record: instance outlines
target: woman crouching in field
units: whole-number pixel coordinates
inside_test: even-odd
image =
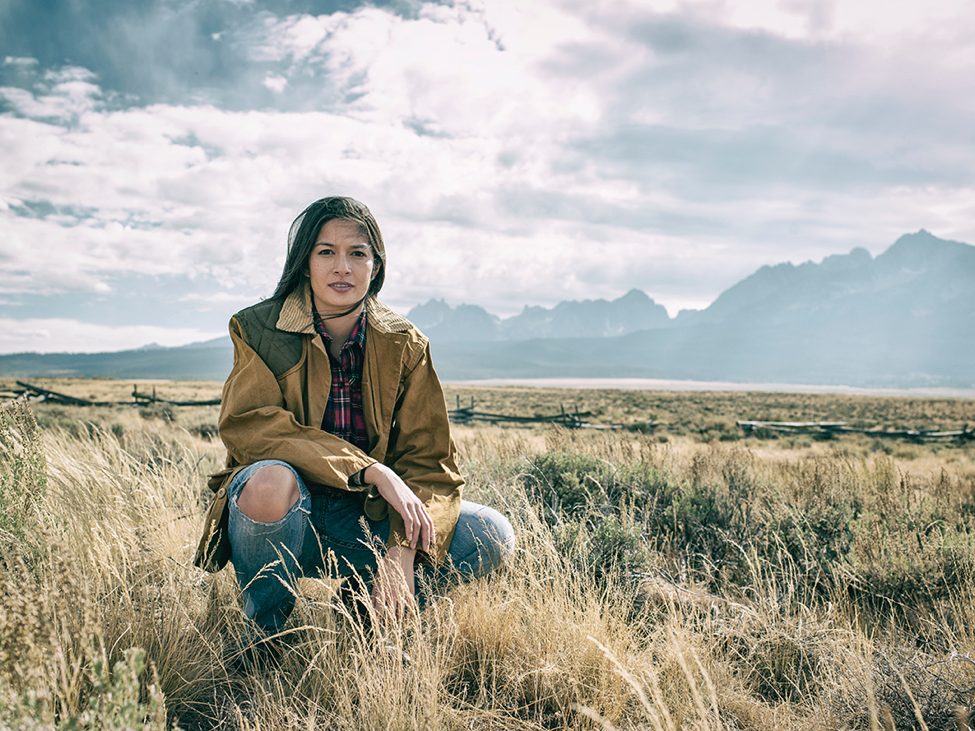
[[[453,577],[478,578],[502,564],[513,551],[514,535],[509,521],[494,509],[461,500],[463,482],[457,469],[441,384],[432,365],[428,340],[411,324],[375,299],[384,282],[386,263],[384,243],[376,221],[366,206],[350,198],[330,197],[312,203],[291,225],[285,268],[272,298],[238,312],[230,321],[235,363],[223,389],[219,431],[228,453],[228,467],[209,479],[215,495],[194,563],[213,572],[232,560],[243,595],[244,613],[267,638],[279,633],[293,608],[295,577],[328,575],[331,570],[354,582],[361,576],[378,616],[388,621],[419,600],[417,572],[424,574],[422,586],[440,588]]]

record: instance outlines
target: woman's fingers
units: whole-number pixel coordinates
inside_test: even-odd
[[[429,547],[433,531],[433,523],[427,510],[420,500],[410,490],[409,498],[400,505],[393,504],[394,509],[400,514],[404,522],[405,534],[410,547],[415,549],[418,544],[426,551]]]
[[[415,516],[413,535],[411,539],[411,547],[415,548],[418,542],[424,552],[429,551],[430,545],[435,539],[435,532],[432,519],[424,506],[418,502],[418,509]]]
[[[434,540],[434,528],[433,523],[428,511],[424,508],[422,512],[421,521],[422,551],[428,552],[432,541]]]
[[[416,523],[415,512],[410,510],[408,505],[397,511],[402,517],[404,524],[404,534],[411,548],[415,548],[415,543]]]
[[[411,515],[411,524],[412,528],[411,533],[407,535],[412,548],[416,548],[418,543],[423,551],[428,551],[434,535],[434,528],[432,519],[423,504],[417,501],[416,506]]]
[[[428,551],[431,544],[435,539],[432,519],[422,502],[393,470],[378,465],[374,465],[382,475],[375,482],[379,492],[402,518],[404,522],[405,535],[410,547],[415,549],[419,545],[424,551]]]

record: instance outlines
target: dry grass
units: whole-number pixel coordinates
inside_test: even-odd
[[[919,447],[888,452],[856,439],[814,444],[705,439],[707,419],[784,418],[789,395],[729,394],[727,402],[689,394],[643,394],[644,403],[614,405],[614,394],[586,396],[612,421],[615,408],[683,420],[665,433],[601,432],[465,427],[455,430],[469,495],[511,515],[520,539],[515,560],[501,575],[457,588],[386,638],[413,659],[412,665],[349,627],[323,593],[307,592],[290,621],[282,667],[262,674],[234,670],[234,640],[240,628],[239,594],[231,571],[209,576],[189,566],[206,500],[205,475],[219,464],[223,452],[202,426],[215,423],[216,409],[180,410],[167,415],[136,409],[4,408],[0,426],[0,728],[152,728],[521,729],[966,729],[975,697],[975,580],[975,477],[971,447]],[[952,425],[972,403],[953,403],[796,396],[822,418],[898,414],[909,426]],[[550,413],[577,395],[491,389],[492,410]],[[106,382],[73,393],[63,381],[48,387],[88,397],[131,385]]]

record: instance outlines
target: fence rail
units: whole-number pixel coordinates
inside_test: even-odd
[[[221,399],[203,400],[173,400],[156,397],[155,386],[151,395],[138,393],[137,386],[133,386],[132,401],[96,401],[72,396],[47,389],[28,383],[20,381],[15,381],[18,388],[0,391],[0,397],[6,397],[10,400],[4,403],[19,402],[50,403],[73,406],[144,406],[156,403],[177,406],[202,406],[217,405],[221,404]]]
[[[841,434],[860,434],[882,439],[904,439],[920,443],[975,440],[975,429],[966,426],[957,430],[922,430],[916,429],[894,430],[852,427],[841,421],[808,422],[739,420],[737,424],[745,434],[759,436],[764,432],[807,435],[819,439],[830,439]],[[154,386],[151,394],[139,393],[137,386],[133,386],[132,401],[97,401],[71,396],[21,381],[16,381],[17,389],[0,390],[0,399],[6,399],[3,403],[21,402],[50,403],[73,406],[146,406],[154,404],[177,406],[212,406],[221,404],[221,399],[199,400],[175,400],[158,397]],[[551,425],[574,429],[621,429],[623,424],[593,424],[587,420],[593,412],[568,411],[560,404],[560,413],[546,416],[538,415],[529,417],[477,411],[472,397],[469,406],[461,406],[458,395],[455,409],[447,411],[450,421],[461,425],[477,422],[518,425]],[[647,424],[657,426],[651,419]]]
[[[754,434],[758,429],[777,433],[803,434],[822,439],[829,439],[840,434],[862,434],[883,439],[904,439],[921,443],[941,441],[963,441],[975,439],[975,430],[966,426],[959,430],[943,431],[906,429],[908,430],[891,430],[850,427],[844,422],[787,422],[765,421],[738,421],[737,425],[747,434]]]
[[[452,423],[469,424],[473,422],[504,423],[525,425],[538,424],[558,425],[572,429],[584,428],[603,429],[611,429],[622,428],[622,425],[603,425],[590,423],[584,419],[593,415],[591,411],[566,413],[564,405],[560,405],[561,413],[556,415],[527,417],[476,411],[473,396],[469,406],[460,406],[460,396],[457,396],[457,405],[455,409],[447,411],[449,419]]]

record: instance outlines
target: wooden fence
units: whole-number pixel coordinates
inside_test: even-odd
[[[921,443],[975,440],[975,430],[966,426],[959,430],[944,431],[928,430],[891,430],[849,427],[845,422],[798,422],[741,420],[736,423],[748,435],[759,436],[763,433],[801,434],[820,439],[828,439],[845,434],[860,434],[883,439],[903,439]],[[72,406],[145,406],[153,404],[167,404],[173,406],[211,406],[221,404],[221,399],[201,400],[174,400],[157,397],[154,386],[151,394],[141,394],[134,385],[130,401],[95,401],[71,396],[17,380],[17,388],[0,391],[0,399],[7,399],[4,403],[15,402],[51,403]],[[562,404],[558,415],[526,417],[476,411],[473,396],[469,406],[461,406],[458,395],[455,409],[448,411],[449,421],[460,424],[480,422],[529,426],[535,424],[561,426],[566,428],[617,429],[623,428],[623,424],[592,424],[586,420],[593,412],[567,412]],[[648,424],[657,425],[652,420]]]
[[[924,430],[890,430],[849,427],[845,422],[787,422],[765,421],[738,421],[737,425],[748,435],[752,435],[761,430],[774,433],[803,434],[819,439],[830,439],[837,435],[846,434],[860,434],[883,439],[904,439],[920,443],[944,441],[965,441],[975,439],[975,430],[966,426],[959,430],[946,431]]]
[[[557,415],[524,417],[476,411],[473,396],[469,406],[461,407],[458,395],[456,408],[448,411],[448,416],[451,422],[462,424],[469,424],[475,422],[485,422],[497,424],[504,423],[518,425],[544,424],[561,426],[572,429],[584,428],[603,429],[615,429],[623,427],[617,424],[607,425],[592,424],[584,419],[593,415],[591,411],[566,413],[564,405],[560,405],[561,413]]]
[[[71,396],[17,380],[16,384],[18,388],[0,391],[0,398],[8,399],[6,403],[14,402],[49,403],[72,406],[144,406],[156,403],[177,406],[202,406],[217,405],[221,404],[221,399],[203,400],[171,400],[156,397],[155,386],[151,395],[138,393],[137,386],[133,386],[132,401],[95,401]]]

